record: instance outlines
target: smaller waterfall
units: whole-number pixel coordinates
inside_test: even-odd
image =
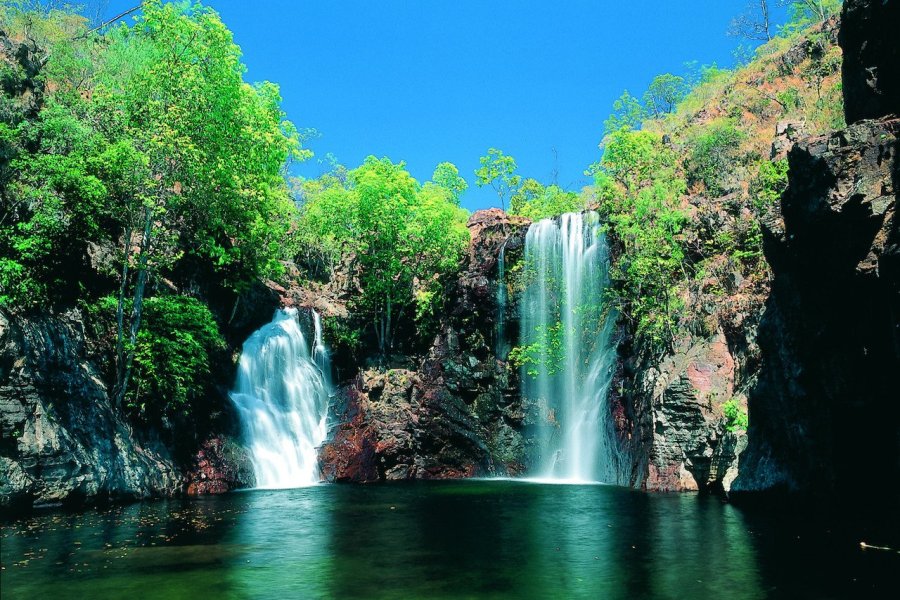
[[[506,346],[505,318],[507,303],[507,286],[505,278],[505,251],[507,240],[505,240],[501,246],[498,258],[498,275],[496,331],[495,354],[498,359],[505,359],[508,349]]]
[[[312,485],[319,481],[317,448],[325,439],[327,433],[326,422],[330,385],[329,379],[330,365],[322,334],[321,318],[313,311],[314,338],[311,348],[300,327],[296,308],[277,311],[272,322],[253,333],[243,345],[235,389],[230,395],[239,412],[259,488],[288,488]]]

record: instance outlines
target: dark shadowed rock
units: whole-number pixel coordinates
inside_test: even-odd
[[[890,114],[900,117],[900,14],[900,4],[895,0],[844,0],[839,41],[844,53],[842,74],[846,122],[851,124],[859,120],[880,118]]]
[[[758,336],[763,360],[758,382],[750,394],[749,445],[741,460],[734,491],[756,491],[776,488],[827,493],[867,486],[893,488],[900,471],[900,430],[898,426],[900,354],[900,236],[896,214],[900,120],[860,121],[843,131],[802,141],[789,153],[789,186],[781,201],[783,222],[767,223],[765,252],[776,276]]]

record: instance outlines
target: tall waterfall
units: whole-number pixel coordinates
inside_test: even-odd
[[[615,468],[610,441],[610,425],[607,398],[615,362],[615,349],[612,342],[614,321],[604,309],[603,294],[608,282],[608,248],[596,212],[566,214],[532,224],[526,235],[525,250],[526,287],[522,298],[521,315],[522,385],[524,398],[538,402],[546,425],[539,436],[535,475],[548,478],[581,481],[615,481]]]
[[[244,435],[249,447],[258,488],[289,488],[311,485],[319,481],[316,447],[324,441],[327,433],[326,420],[330,387],[329,375],[330,367],[328,354],[324,344],[319,314],[313,312],[314,338],[311,347],[301,330],[296,309],[277,310],[272,322],[253,333],[243,345],[236,385],[230,396],[240,414]]]

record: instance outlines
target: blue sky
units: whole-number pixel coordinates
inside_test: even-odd
[[[740,42],[726,35],[729,22],[744,7],[741,2],[715,0],[523,1],[445,0],[319,0],[207,0],[220,14],[242,49],[250,81],[268,80],[280,84],[288,117],[300,128],[315,128],[321,135],[308,146],[321,158],[330,153],[351,168],[371,154],[405,161],[414,178],[428,180],[437,162],[453,161],[470,184],[462,205],[472,210],[497,204],[492,190],[475,188],[473,171],[488,147],[498,147],[517,159],[520,173],[550,184],[556,172],[559,184],[575,191],[589,183],[583,169],[600,158],[597,143],[613,102],[625,89],[640,94],[655,74],[683,71],[685,61],[731,65],[733,48]],[[299,175],[316,176],[324,169],[316,159],[293,168]],[[137,0],[109,0],[108,17],[135,5]]]

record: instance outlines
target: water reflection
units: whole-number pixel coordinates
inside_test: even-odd
[[[299,598],[704,598],[833,597],[855,592],[871,596],[890,591],[900,555],[863,553],[848,532],[840,534],[800,515],[746,513],[713,499],[690,495],[649,495],[615,487],[546,485],[509,481],[465,481],[424,484],[364,486],[321,486],[293,490],[248,492],[184,502],[155,502],[77,514],[50,512],[5,524],[2,529],[2,598],[34,597],[39,598]]]

